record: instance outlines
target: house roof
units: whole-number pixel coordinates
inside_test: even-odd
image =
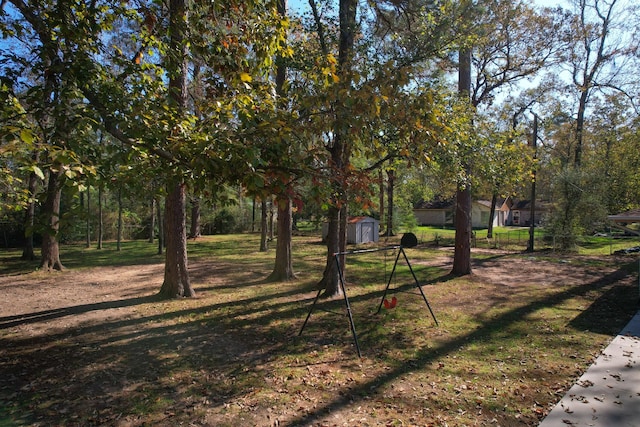
[[[613,215],[608,215],[608,220],[615,222],[622,222],[626,223],[631,222],[640,222],[640,209],[630,210],[619,214]]]
[[[531,205],[531,200],[520,200],[515,202],[511,208],[511,210],[525,210],[530,209]],[[543,211],[549,210],[550,206],[549,202],[537,200],[536,201],[535,209]]]
[[[434,209],[432,210],[441,209],[439,210],[451,209],[455,207],[455,199],[446,199],[436,198],[427,202],[423,200],[417,203],[414,207],[414,209]]]
[[[455,208],[455,198],[447,199],[436,198],[429,201],[421,201],[414,205],[414,209],[444,210],[451,209]],[[473,200],[472,203],[480,205],[485,207],[489,209],[491,208],[491,200]],[[496,204],[496,208],[499,209],[503,207],[506,199],[499,199]]]

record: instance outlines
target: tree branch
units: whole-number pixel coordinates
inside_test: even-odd
[[[96,111],[102,120],[102,124],[105,130],[115,138],[122,143],[133,147],[142,145],[153,154],[164,160],[183,164],[185,163],[168,151],[160,148],[147,145],[142,143],[142,141],[132,138],[125,134],[117,125],[117,121],[100,101],[97,95],[88,89],[86,88],[82,90],[85,97],[89,102],[90,106]]]

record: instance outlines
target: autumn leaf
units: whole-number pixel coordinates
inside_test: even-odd
[[[240,78],[242,82],[251,82],[252,80],[252,76],[245,72],[243,72],[240,74]]]

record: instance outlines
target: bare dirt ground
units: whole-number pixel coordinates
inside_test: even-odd
[[[71,270],[49,274],[40,272],[0,277],[0,425],[102,425],[125,426],[162,425],[323,425],[535,425],[549,404],[553,403],[569,384],[576,367],[571,367],[565,383],[532,393],[526,405],[542,409],[519,416],[503,412],[502,418],[483,408],[471,382],[453,376],[454,395],[479,412],[472,415],[440,403],[427,404],[442,389],[403,368],[394,373],[396,379],[383,387],[384,376],[395,368],[379,363],[374,356],[357,359],[349,346],[336,348],[324,337],[297,342],[291,325],[298,329],[314,292],[301,294],[296,284],[270,285],[266,291],[258,290],[264,271],[235,272],[233,284],[225,278],[234,266],[211,262],[191,262],[191,278],[200,297],[192,300],[159,301],[156,296],[163,276],[163,264]],[[597,262],[592,267],[559,260],[549,261],[527,256],[505,257],[498,253],[475,264],[471,284],[480,284],[481,292],[453,293],[445,289],[432,295],[433,306],[483,311],[534,283],[541,287],[570,289],[599,280],[606,285],[630,279],[609,261]],[[451,262],[450,253],[444,251],[442,256],[420,263],[447,269]],[[442,362],[430,357],[414,361],[440,369]],[[290,353],[309,353],[309,358],[301,360]],[[447,330],[434,332],[434,337],[451,333]],[[238,273],[244,276],[243,285],[237,285]],[[524,384],[520,392],[532,386]]]

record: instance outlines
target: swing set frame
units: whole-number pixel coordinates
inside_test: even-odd
[[[381,248],[370,249],[354,250],[333,253],[333,255],[339,275],[339,285],[342,292],[346,314],[349,320],[350,328],[352,334],[358,357],[362,357],[361,351],[350,304],[346,289],[343,270],[340,261],[340,256],[355,255],[374,252],[394,250],[398,250],[391,273],[388,279],[382,296],[376,314],[380,313],[393,278],[401,255],[403,256],[414,280],[415,285],[418,289],[436,325],[440,326],[422,288],[414,272],[410,262],[402,245],[395,246],[389,246]],[[304,322],[298,336],[301,336],[314,310],[323,290],[319,289],[317,294],[311,306]],[[402,292],[410,292],[399,288],[395,291]],[[343,314],[327,310],[323,310],[335,314]]]

